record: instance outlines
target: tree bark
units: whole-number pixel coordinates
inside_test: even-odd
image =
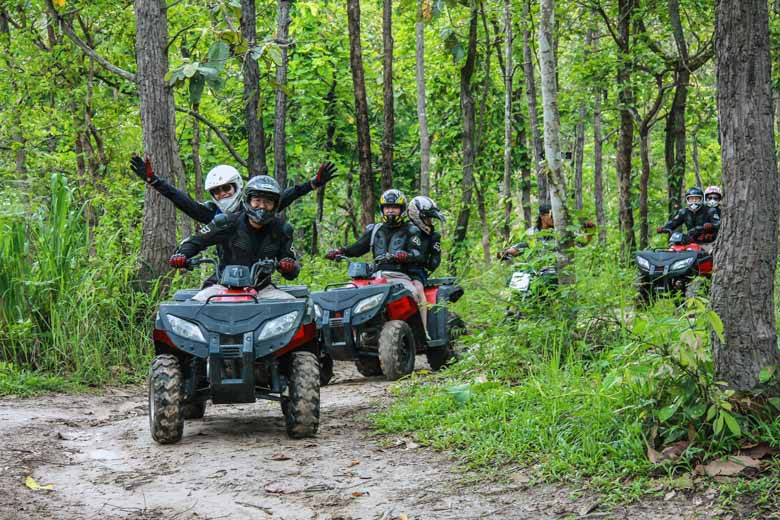
[[[182,167],[175,132],[175,118],[173,92],[165,79],[168,68],[167,46],[168,40],[166,4],[164,0],[135,0],[137,79],[144,150],[158,176],[169,182],[173,182]],[[145,194],[140,260],[139,279],[143,286],[149,288],[156,279],[168,271],[168,258],[176,246],[174,206],[155,190],[147,188]]]
[[[529,149],[527,133],[525,122],[519,100],[522,98],[522,88],[519,84],[515,91],[514,116],[516,136],[516,147],[520,172],[521,176],[520,180],[521,184],[519,192],[520,194],[520,204],[526,229],[532,227],[533,223],[531,204],[531,153]]]
[[[200,128],[198,119],[193,116],[192,118],[193,130],[191,146],[193,161],[193,166],[195,177],[195,192],[197,200],[204,200],[204,183],[202,166],[200,158]],[[199,113],[199,104],[195,103],[192,107],[193,112]]]
[[[540,0],[540,8],[539,45],[544,127],[545,162],[548,173],[550,199],[556,232],[559,238],[558,275],[560,285],[569,285],[576,281],[570,268],[573,264],[572,250],[574,242],[574,237],[569,227],[571,220],[568,209],[565,188],[566,184],[563,174],[560,147],[560,119],[558,105],[555,58],[553,46],[554,16],[554,0]]]
[[[373,187],[373,176],[371,158],[369,119],[365,84],[360,36],[360,11],[359,0],[347,0],[347,7],[350,49],[350,63],[353,81],[357,129],[358,155],[360,170],[360,195],[362,207],[361,221],[364,227],[374,222],[375,202]]]
[[[512,46],[513,41],[512,28],[512,6],[511,0],[504,0],[504,24],[505,28],[504,47],[504,65],[503,69],[504,77],[504,170],[502,189],[502,195],[504,199],[504,214],[503,237],[505,242],[509,240],[511,228],[512,202],[511,184],[512,170],[512,100],[513,94],[512,85],[513,79]]]
[[[728,195],[722,207],[723,218],[715,249],[715,269],[711,292],[712,307],[724,323],[724,342],[715,334],[712,338],[716,381],[722,381],[735,390],[750,390],[759,386],[759,372],[764,367],[780,364],[780,351],[777,344],[774,300],[778,221],[778,183],[773,126],[771,90],[771,68],[768,7],[766,0],[716,0],[717,99],[720,125],[721,151],[725,191]]]
[[[329,90],[325,97],[325,112],[327,119],[325,146],[326,155],[330,155],[330,152],[334,149],[336,128],[336,89],[337,83],[334,79],[331,83]],[[324,198],[326,185],[317,189],[316,194],[316,217],[313,223],[311,254],[317,257],[319,249],[319,239],[324,211]],[[349,196],[351,202],[351,184]],[[334,69],[334,78],[337,72]]]
[[[630,23],[634,8],[634,0],[619,0],[618,28],[619,66],[617,77],[620,107],[620,126],[616,159],[619,190],[619,211],[620,221],[623,237],[621,245],[624,260],[634,251],[636,244],[634,229],[633,209],[631,202],[632,172],[633,133],[634,125],[631,110],[634,104],[634,94],[631,86],[632,60],[630,53]]]
[[[575,164],[574,173],[575,209],[580,213],[583,209],[583,166],[584,154],[585,132],[585,119],[587,115],[587,108],[585,103],[581,103],[579,109],[578,120],[576,128],[576,138],[574,160]]]
[[[274,175],[279,184],[284,188],[287,184],[286,139],[287,95],[285,89],[287,85],[288,67],[288,42],[290,18],[289,16],[290,0],[278,0],[277,17],[277,28],[276,41],[280,44],[281,64],[276,71],[276,79],[277,87],[275,95],[274,140]]]
[[[430,193],[430,137],[428,129],[426,105],[424,53],[424,23],[422,11],[422,0],[417,0],[417,16],[415,28],[416,48],[416,70],[417,108],[420,142],[420,156],[421,160],[420,181],[420,188],[422,195],[428,196]]]
[[[530,20],[530,0],[525,0],[522,18],[524,22],[523,40],[524,70],[526,84],[526,90],[529,118],[531,129],[531,136],[533,155],[533,166],[537,176],[537,195],[539,203],[549,203],[549,193],[545,171],[540,166],[543,154],[543,143],[539,126],[534,66],[532,58]]]
[[[605,245],[606,241],[607,222],[604,208],[603,183],[603,145],[602,126],[601,101],[603,94],[601,90],[597,90],[594,102],[593,130],[594,140],[594,203],[596,211],[596,216],[599,240],[600,244]]]
[[[690,72],[687,68],[687,64],[680,64],[675,70],[675,94],[666,121],[665,152],[665,159],[667,174],[668,215],[673,215],[681,206],[681,195],[684,191],[683,186],[686,168],[686,135],[685,118],[688,87],[690,79]]]
[[[248,144],[248,166],[250,178],[260,175],[267,175],[268,171],[265,153],[266,153],[262,106],[260,97],[259,68],[256,60],[252,59],[248,50],[244,56],[243,69],[244,103]],[[241,33],[250,50],[256,46],[256,19],[255,0],[241,0],[241,17],[240,21]]]
[[[640,199],[639,204],[640,208],[640,248],[643,249],[647,248],[649,235],[648,224],[648,187],[650,175],[649,142],[650,127],[643,125],[640,128],[640,154],[642,167],[640,178]]]
[[[478,14],[476,0],[471,0],[471,9],[466,61],[460,71],[460,103],[463,122],[462,143],[463,165],[463,178],[461,200],[461,206],[454,235],[455,247],[461,247],[467,234],[474,183],[475,139],[475,112],[474,101],[471,89],[471,82],[475,67],[477,38],[477,18]]]
[[[394,103],[393,80],[393,47],[392,24],[392,0],[384,0],[383,8],[383,95],[384,109],[383,113],[384,119],[382,149],[382,168],[381,185],[383,190],[391,189],[393,182],[393,157],[394,135]]]

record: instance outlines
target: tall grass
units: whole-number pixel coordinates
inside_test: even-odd
[[[87,223],[64,176],[56,174],[51,176],[49,203],[26,216],[10,207],[0,214],[0,359],[21,368],[68,376],[85,383],[103,383],[108,381],[133,379],[142,373],[149,351],[150,313],[157,294],[146,295],[132,291],[135,258],[110,256],[117,234],[90,245]]]

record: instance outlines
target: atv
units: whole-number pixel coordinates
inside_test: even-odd
[[[285,418],[287,434],[293,438],[314,436],[319,426],[320,372],[313,306],[306,286],[285,286],[279,287],[296,299],[258,299],[256,288],[269,279],[276,267],[275,260],[260,260],[251,267],[230,265],[221,270],[215,259],[195,258],[188,261],[187,268],[212,262],[219,283],[226,288],[202,301],[193,299],[199,290],[180,290],[175,293],[172,301],[162,302],[157,314],[153,336],[155,352],[148,379],[149,419],[152,438],[161,445],[178,442],[182,437],[184,419],[203,418],[208,399],[215,404],[252,403],[259,399],[279,401]]]
[[[425,293],[428,303],[428,332],[431,337],[426,337],[415,299],[407,288],[391,279],[373,277],[382,258],[377,258],[374,263],[350,262],[348,268],[350,282],[327,285],[324,291],[312,293],[322,349],[331,358],[337,360],[354,361],[359,372],[365,376],[383,375],[389,380],[396,380],[414,371],[415,354],[425,354],[432,369],[439,370],[456,357],[454,342],[457,337],[465,332],[465,324],[459,316],[446,308],[448,303],[457,301],[464,294],[455,277],[430,279],[425,286]],[[348,257],[340,256],[336,260],[344,260]]]
[[[639,296],[641,304],[648,304],[652,299],[666,295],[683,295],[687,297],[695,296],[699,286],[694,279],[699,276],[706,278],[711,277],[713,266],[713,258],[711,254],[704,251],[700,245],[681,232],[676,232],[671,235],[669,242],[670,247],[666,249],[658,249],[646,251],[640,251],[636,253],[636,261],[639,272]]]

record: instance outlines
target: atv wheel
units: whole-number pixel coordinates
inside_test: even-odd
[[[282,397],[282,410],[285,417],[287,433],[292,438],[301,438],[314,436],[318,430],[320,410],[320,366],[316,355],[306,351],[295,351],[291,356],[288,397]]]
[[[393,381],[413,372],[416,351],[414,337],[411,329],[407,323],[399,320],[392,320],[385,323],[381,331],[379,339],[379,360],[382,371],[387,379]]]
[[[375,357],[358,357],[355,361],[355,365],[360,374],[366,377],[369,377],[382,375],[382,367],[381,369],[379,358]]]
[[[182,415],[184,420],[193,419],[201,419],[205,416],[206,404],[205,400],[200,402],[193,402],[182,405]]]
[[[334,373],[334,363],[332,358],[327,354],[321,354],[319,361],[320,365],[320,386],[326,386],[330,382],[333,377]]]
[[[449,333],[450,340],[445,347],[430,349],[426,350],[426,357],[430,366],[433,371],[437,371],[441,369],[451,362],[459,357],[455,347],[455,343],[458,338],[466,333],[466,328],[465,323],[461,317],[453,312],[448,312],[447,329]]]
[[[177,443],[181,438],[183,433],[182,394],[182,372],[178,359],[171,355],[159,355],[153,359],[149,375],[148,384],[149,417],[152,439],[161,444]]]

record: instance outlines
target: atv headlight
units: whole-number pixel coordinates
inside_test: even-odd
[[[181,337],[200,342],[207,343],[199,327],[194,323],[172,315],[167,315],[166,317],[172,332]]]
[[[315,303],[314,306],[314,312],[316,321],[318,322],[321,320],[322,316],[322,310],[321,306]]]
[[[687,259],[677,261],[672,264],[670,268],[671,271],[678,270],[686,269],[693,264],[694,260],[693,258],[685,258]]]
[[[641,269],[648,271],[650,270],[650,264],[648,260],[640,256],[637,256],[636,259],[637,263]]]
[[[531,274],[526,272],[517,272],[513,273],[509,283],[509,288],[524,292],[528,291],[530,284],[531,278]]]
[[[375,295],[365,298],[359,301],[354,307],[354,313],[357,314],[368,311],[378,306],[383,300],[385,296],[383,293],[380,293]]]
[[[265,322],[257,336],[257,340],[261,341],[284,334],[290,331],[297,322],[299,313],[296,310]]]

